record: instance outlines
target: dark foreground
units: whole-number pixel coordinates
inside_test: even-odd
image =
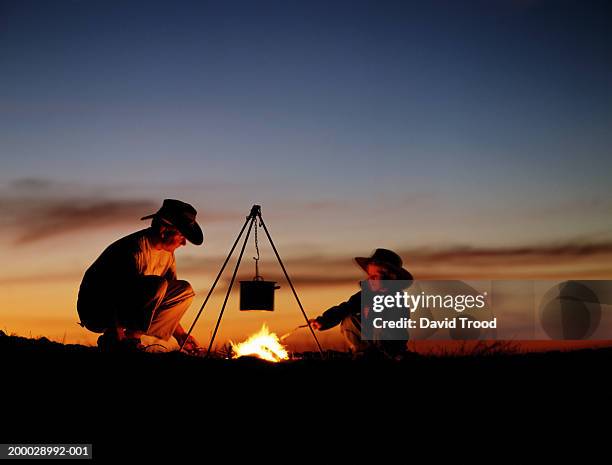
[[[292,440],[308,449],[329,443],[337,446],[344,432],[358,443],[366,432],[382,435],[404,429],[407,435],[431,423],[444,430],[476,420],[488,426],[517,419],[526,426],[545,418],[598,411],[609,396],[607,379],[612,360],[612,349],[527,354],[430,357],[417,356],[401,362],[339,359],[319,360],[313,358],[275,364],[249,359],[238,360],[202,359],[176,353],[119,355],[103,354],[92,348],[0,335],[0,359],[2,367],[2,443],[93,443],[95,458],[158,458],[163,455],[203,457],[219,449],[238,455],[254,441],[261,444]]]

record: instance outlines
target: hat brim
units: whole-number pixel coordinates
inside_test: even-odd
[[[194,221],[193,223],[185,223],[181,222],[177,224],[175,223],[170,223],[175,227],[176,227],[183,236],[190,242],[195,245],[201,245],[203,242],[203,232],[201,228],[198,223]],[[155,218],[158,214],[153,214],[140,218],[143,220]]]
[[[188,241],[195,245],[201,245],[203,242],[203,232],[201,228],[196,221],[193,223],[188,225],[180,226],[176,226],[179,230]]]
[[[414,279],[411,273],[405,269],[400,267],[395,266],[385,262],[379,262],[374,260],[370,257],[354,257],[356,262],[363,270],[367,272],[367,266],[371,263],[376,263],[384,266],[397,275],[397,280],[412,280]]]

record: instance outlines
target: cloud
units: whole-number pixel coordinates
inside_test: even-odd
[[[353,285],[357,286],[362,276],[352,276],[348,274],[344,276],[330,276],[320,275],[320,276],[296,273],[298,274],[293,274],[288,270],[293,285],[298,288],[309,287],[320,287],[331,286],[329,287],[340,286]],[[266,281],[272,281],[276,282],[283,287],[290,288],[283,274],[269,274],[264,276]],[[240,281],[248,281],[252,279],[253,275],[245,275],[243,276],[237,276],[234,286],[233,291],[237,291]],[[226,278],[222,286],[225,290],[229,284],[230,278]]]
[[[134,223],[143,216],[156,211],[161,203],[161,199],[135,198],[117,198],[116,193],[119,189],[110,189],[97,186],[83,186],[76,183],[58,182],[41,178],[23,178],[10,181],[0,186],[0,228],[13,234],[15,243],[19,245],[31,244],[55,237],[70,235],[105,227]],[[212,211],[205,214],[207,223],[215,221],[225,221],[235,216],[228,213]]]
[[[158,207],[156,203],[144,200],[131,200],[121,201],[97,199],[76,199],[37,203],[30,208],[15,216],[18,229],[17,244],[26,244],[46,239],[50,237],[74,233],[85,230],[118,225],[131,222],[149,212],[155,211]]]
[[[529,260],[575,258],[595,255],[612,253],[612,242],[605,242],[596,244],[576,243],[569,243],[545,246],[497,247],[489,248],[460,247],[438,250],[419,250],[421,251],[407,250],[403,252],[417,260],[437,261],[441,261],[445,262],[459,260],[465,260],[469,261],[485,259],[521,258]]]
[[[35,191],[48,190],[57,187],[57,184],[49,180],[38,178],[22,178],[20,179],[14,180],[9,183],[10,187],[18,191],[30,192],[34,190]]]
[[[457,279],[612,279],[612,242],[587,243],[577,242],[546,246],[532,245],[517,247],[454,247],[439,249],[401,249],[397,252],[403,257],[406,268],[412,272],[416,279],[426,280]],[[353,255],[341,256],[313,254],[286,258],[284,262],[290,276],[296,285],[305,286],[346,285],[357,282],[365,276],[353,260]],[[211,274],[217,274],[224,257],[218,257],[203,259],[187,256],[179,267],[185,271],[206,271]],[[269,260],[260,264],[260,272],[267,280],[285,281],[275,260]],[[251,266],[242,263],[239,275],[243,279],[252,279],[251,275],[243,272],[245,266]],[[232,272],[227,269],[224,275]]]
[[[591,216],[595,215],[602,216],[609,216],[612,212],[612,199],[607,198],[600,196],[588,196],[586,197],[578,197],[563,201],[557,201],[556,203],[541,205],[534,204],[531,208],[526,209],[524,213],[524,218],[530,221],[554,218],[567,218],[571,215],[575,216],[586,215]]]
[[[612,242],[605,241],[597,243],[572,242],[543,246],[535,245],[516,247],[493,247],[489,248],[459,247],[436,250],[405,250],[400,252],[405,259],[407,266],[418,279],[612,279]]]
[[[92,192],[92,188],[82,188],[76,185],[57,183],[48,180],[27,178],[12,181],[7,188],[0,190],[0,226],[14,234],[16,243],[21,245],[41,241],[49,238],[107,226],[113,226],[133,221],[148,213],[155,211],[158,207],[157,203],[147,199],[138,199],[116,200],[102,194]]]
[[[0,189],[0,225],[3,230],[12,232],[18,245],[31,244],[55,237],[137,222],[141,217],[156,211],[161,204],[161,199],[135,198],[116,198],[113,193],[99,187],[87,187],[72,183],[61,183],[45,179],[33,178],[25,178],[12,181]],[[230,213],[215,211],[207,211],[204,216],[207,223],[228,220],[237,216]]]
[[[612,279],[612,241],[589,244],[579,242],[545,246],[534,245],[521,247],[501,248],[458,247],[439,249],[401,249],[397,252],[403,257],[405,266],[419,280],[447,280],[538,279]],[[285,266],[296,287],[344,286],[358,283],[365,275],[352,259],[352,255],[342,256],[327,256],[319,254],[292,257],[284,259]],[[218,255],[204,258],[189,256],[180,257],[177,263],[179,275],[192,274],[204,274],[213,278],[218,272],[226,256]],[[0,279],[0,285],[19,284],[76,280],[82,275],[82,269],[51,274],[10,277]],[[267,279],[286,285],[285,278],[276,261],[271,259],[260,264],[260,274]],[[252,263],[242,263],[236,281],[253,279]],[[230,262],[223,275],[221,287],[228,284],[234,264]],[[199,293],[206,293],[209,289],[199,289]]]

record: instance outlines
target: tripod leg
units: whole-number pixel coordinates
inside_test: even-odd
[[[184,342],[181,345],[179,351],[183,351],[182,350],[188,338],[195,326],[214,290],[223,272],[241,237],[247,225],[251,219],[251,216],[249,215],[246,220],[239,233],[234,243],[217,276],[214,282],[198,312],[188,332]]]
[[[259,218],[265,232],[268,238],[279,263],[290,286],[294,296],[298,304],[302,314],[311,333],[323,358],[325,355],[316,335],[309,322],[306,314],[301,302],[290,278],[279,254],[264,222],[261,216],[261,213],[259,213]]]
[[[237,272],[252,228],[253,224],[256,220],[256,217],[253,217],[250,224],[247,232],[235,267],[232,276],[218,319],[207,351],[206,357],[209,357],[220,323],[225,310],[226,306]]]

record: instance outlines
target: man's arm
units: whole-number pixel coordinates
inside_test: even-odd
[[[344,318],[350,315],[360,313],[361,309],[361,290],[344,302],[327,310],[320,316],[313,320],[316,324],[315,329],[326,330],[334,327],[341,323]]]
[[[187,340],[184,348],[189,351],[190,350],[195,350],[199,348],[199,345],[195,338],[191,335],[187,338],[187,333],[182,325],[178,324],[173,334],[174,337],[179,345],[180,346]]]

